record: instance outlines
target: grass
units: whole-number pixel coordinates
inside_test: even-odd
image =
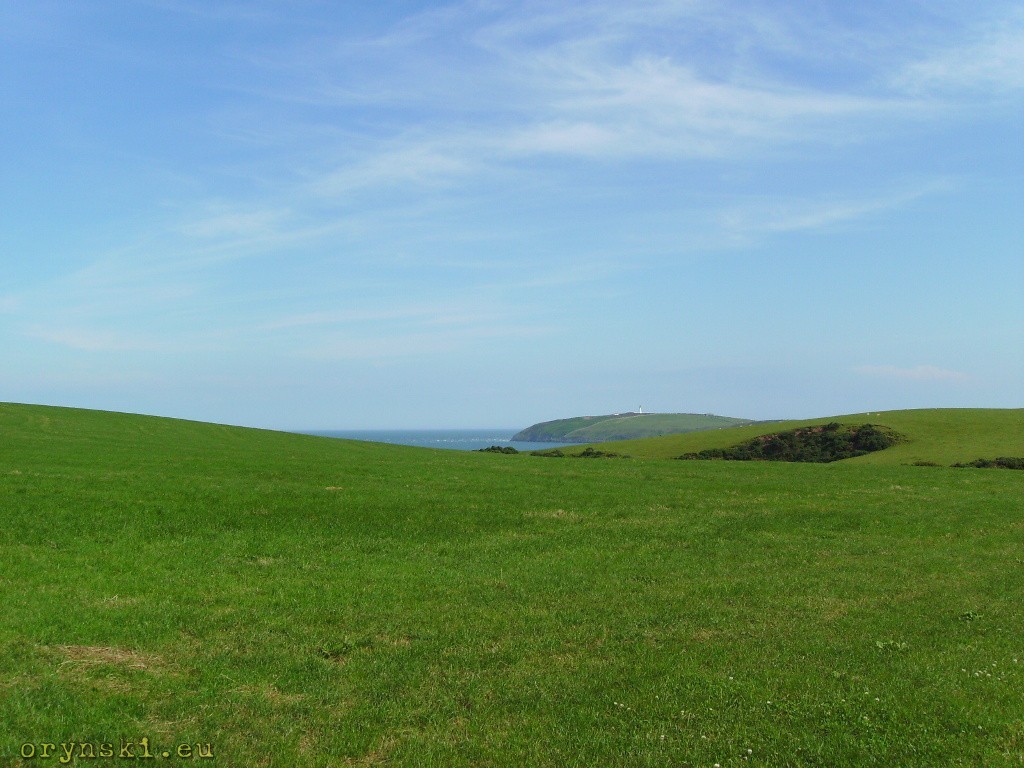
[[[210,744],[216,766],[461,766],[1020,765],[1024,757],[1024,583],[1020,472],[843,463],[832,465],[658,461],[577,461],[415,449],[133,416],[0,404],[0,589],[5,598],[0,637],[0,765],[57,764],[18,758],[22,743],[150,741],[153,745]]]
[[[682,435],[668,435],[639,440],[617,441],[605,444],[594,444],[596,448],[643,458],[673,458],[682,454],[717,448],[727,448],[760,435],[827,423],[833,421],[853,426],[869,423],[889,427],[908,438],[898,446],[845,461],[849,463],[884,465],[912,464],[917,461],[927,461],[944,465],[1000,456],[1024,456],[1024,409],[919,409],[855,414],[796,421],[767,422]],[[564,453],[575,454],[586,447],[562,448]]]

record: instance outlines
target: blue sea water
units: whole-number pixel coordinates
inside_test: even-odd
[[[544,442],[512,442],[511,437],[520,430],[512,428],[494,428],[490,429],[415,430],[339,430],[306,432],[310,434],[328,437],[370,441],[433,448],[470,451],[497,445],[502,447],[510,446],[520,451],[543,450],[570,445],[566,443]]]

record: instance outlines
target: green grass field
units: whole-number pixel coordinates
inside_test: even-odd
[[[756,436],[833,421],[853,425],[869,423],[890,427],[908,438],[904,443],[885,450],[845,461],[851,463],[889,465],[912,464],[916,461],[928,461],[944,465],[999,456],[1024,456],[1024,409],[922,409],[854,414],[797,421],[768,422],[687,434],[673,435],[592,445],[598,449],[645,458],[673,458],[682,454],[712,448],[726,448]],[[567,454],[580,453],[586,446],[562,449]]]
[[[903,466],[914,457],[976,458],[1003,444],[993,434],[1020,411],[959,412],[948,442],[900,446],[903,458],[886,464],[859,459],[831,465],[645,460],[588,461],[425,450],[127,415],[0,404],[0,765],[58,765],[58,755],[38,756],[43,743],[135,744],[147,737],[159,765],[183,744],[208,746],[215,757],[194,762],[225,766],[947,766],[1020,766],[1024,761],[1024,472]],[[912,435],[911,423],[952,424],[943,413],[909,412],[896,429]],[[132,761],[71,758],[76,765],[131,765]],[[37,758],[20,758],[29,743]]]

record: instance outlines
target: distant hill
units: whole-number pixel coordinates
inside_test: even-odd
[[[539,423],[521,431],[512,437],[513,441],[584,443],[635,439],[724,428],[755,423],[750,420],[706,414],[674,413],[629,413],[568,418]]]
[[[595,447],[639,458],[674,458],[684,454],[706,450],[731,448],[758,436],[804,427],[836,422],[847,425],[875,424],[894,430],[907,438],[889,449],[842,461],[864,464],[911,464],[925,462],[946,465],[983,459],[1024,456],[1024,409],[960,409],[921,409],[862,413],[795,421],[763,422],[697,434],[669,435]],[[574,448],[566,452],[575,453],[579,450]]]

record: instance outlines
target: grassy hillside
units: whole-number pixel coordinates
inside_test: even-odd
[[[885,426],[903,434],[908,440],[892,448],[846,461],[864,464],[911,464],[917,461],[929,461],[944,465],[999,456],[1024,456],[1024,409],[921,409],[865,413],[798,421],[764,422],[750,425],[683,435],[672,435],[642,440],[617,442],[597,448],[637,457],[668,458],[712,448],[727,448],[760,435],[835,421],[843,424],[858,425],[869,423]],[[562,450],[572,454],[584,449],[582,447]]]
[[[627,413],[611,415],[576,417],[539,423],[517,433],[512,439],[526,441],[577,442],[581,443],[642,438],[668,434],[691,432],[749,423],[749,420],[705,414],[649,414]]]
[[[147,738],[155,753],[208,744],[218,766],[702,766],[1019,765],[1024,757],[1024,569],[1020,568],[1022,473],[859,464],[820,465],[657,461],[573,461],[408,448],[68,409],[0,405],[0,723],[0,765],[56,765],[56,759],[21,761],[24,744],[87,742],[96,745]],[[124,760],[85,760],[78,765],[122,765]]]

